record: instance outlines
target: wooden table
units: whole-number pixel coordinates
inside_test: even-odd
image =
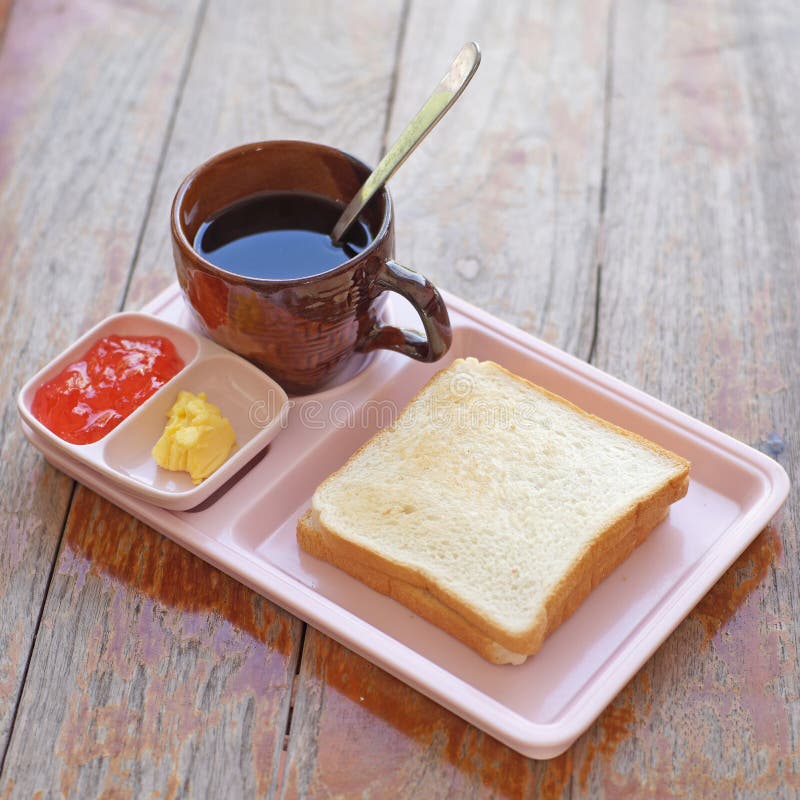
[[[25,379],[92,324],[115,310],[139,307],[174,279],[167,224],[170,199],[185,172],[214,152],[248,140],[298,137],[331,143],[373,162],[424,99],[464,40],[482,43],[483,65],[461,102],[391,182],[398,216],[398,255],[441,286],[773,456],[797,477],[800,328],[800,5],[783,0],[762,3],[577,0],[525,3],[361,0],[357,2],[169,0],[149,4],[86,0],[2,0],[0,61],[0,306],[4,397],[0,469],[0,797],[110,797],[795,797],[800,790],[800,696],[796,618],[800,612],[799,506],[796,495],[585,734],[563,756],[539,763],[522,757],[178,547],[47,465],[22,436],[13,398]]]

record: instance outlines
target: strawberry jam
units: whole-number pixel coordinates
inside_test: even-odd
[[[147,337],[111,335],[100,339],[78,360],[72,363],[52,379],[38,388],[32,404],[32,412],[46,427],[65,441],[75,444],[87,444],[96,442],[116,427],[159,388],[182,369],[184,364],[171,341],[163,337]]]

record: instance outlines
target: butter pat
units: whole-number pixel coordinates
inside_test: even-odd
[[[152,450],[152,455],[159,466],[170,470],[187,472],[196,485],[209,476],[225,462],[236,443],[234,431],[228,419],[223,417],[218,407],[207,401],[205,393],[196,394],[182,390],[168,414],[169,419],[162,435]]]

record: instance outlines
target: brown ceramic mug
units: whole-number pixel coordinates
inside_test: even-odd
[[[304,278],[280,279],[244,277],[214,265],[195,250],[193,243],[201,225],[236,202],[266,192],[296,192],[321,196],[346,206],[371,171],[354,157],[327,146],[296,141],[273,141],[243,145],[215,156],[188,175],[179,188],[172,205],[171,226],[174,256],[179,283],[198,323],[211,339],[260,366],[291,393],[303,394],[319,390],[342,373],[356,356],[382,347],[428,363],[444,356],[452,340],[448,311],[438,291],[425,277],[394,262],[394,215],[390,196],[384,188],[369,203],[360,216],[370,231],[371,241],[360,253],[327,271]],[[409,300],[419,314],[425,334],[380,323],[379,315],[388,291],[395,291]]]

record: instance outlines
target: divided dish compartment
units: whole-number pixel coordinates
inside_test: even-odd
[[[617,660],[650,628],[703,562],[716,541],[741,519],[744,509],[764,493],[764,475],[718,447],[716,455],[726,463],[723,471],[703,457],[708,444],[661,414],[661,405],[649,398],[643,403],[628,386],[624,396],[615,389],[621,383],[582,363],[581,368],[596,373],[595,380],[580,376],[562,358],[549,359],[546,345],[538,352],[451,312],[455,338],[446,359],[428,366],[399,358],[356,404],[308,448],[290,470],[277,477],[262,496],[252,495],[231,527],[228,542],[247,556],[286,574],[353,616],[348,624],[355,628],[365,622],[464,682],[463,690],[474,691],[495,705],[492,714],[520,714],[527,723],[552,725],[564,720],[583,696],[600,686],[611,669],[629,669]],[[377,593],[336,568],[300,551],[295,538],[296,521],[307,509],[316,486],[374,434],[398,413],[433,374],[456,358],[469,356],[491,360],[586,409],[679,453],[694,462],[688,496],[672,506],[670,514],[635,552],[594,590],[574,614],[547,641],[541,651],[520,666],[491,665],[466,646],[391,599]],[[319,412],[325,414],[348,397],[333,392]],[[626,679],[639,667],[632,663]]]
[[[26,423],[60,449],[99,472],[128,492],[167,509],[184,510],[198,506],[232,478],[276,436],[285,422],[288,399],[280,386],[253,365],[201,336],[146,313],[125,312],[108,317],[93,328],[27,382],[18,395],[18,409]],[[30,411],[37,389],[87,352],[97,340],[109,335],[165,337],[173,343],[184,364],[182,369],[148,398],[131,414],[97,442],[83,445],[66,442],[43,425]],[[236,435],[236,445],[227,459],[213,474],[195,486],[187,473],[159,468],[150,453],[163,432],[169,410],[183,389],[194,393],[205,392],[209,402],[213,402],[230,421]]]

